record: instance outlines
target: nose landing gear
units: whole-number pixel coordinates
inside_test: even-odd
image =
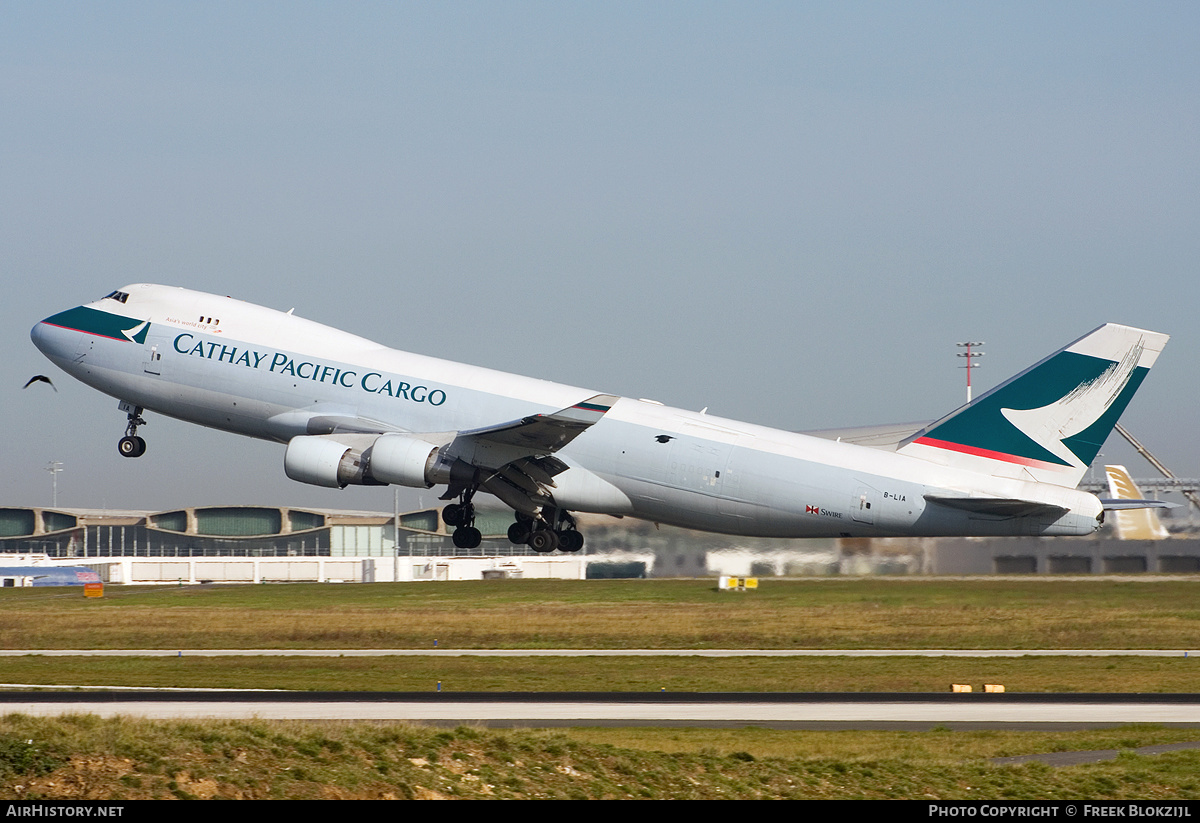
[[[122,408],[128,411],[128,422],[126,430],[126,435],[119,440],[118,447],[119,452],[123,457],[132,458],[140,457],[146,450],[146,443],[144,439],[137,435],[137,430],[140,425],[144,425],[147,423],[140,415],[143,410],[141,406],[129,408],[123,403]]]

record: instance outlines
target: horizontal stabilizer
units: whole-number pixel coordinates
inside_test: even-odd
[[[1164,501],[1149,499],[1123,499],[1099,498],[1105,511],[1115,511],[1159,508],[1166,509],[1175,508],[1179,505]]]
[[[951,497],[925,494],[924,498],[929,502],[981,515],[1006,518],[1013,517],[1033,517],[1038,516],[1057,517],[1070,510],[1064,507],[1030,500],[1006,498],[970,497]]]

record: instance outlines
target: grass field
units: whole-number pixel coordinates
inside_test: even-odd
[[[464,658],[394,657],[366,658],[195,657],[135,658],[70,658],[31,656],[0,659],[0,683],[36,685],[286,689],[328,691],[433,691],[440,682],[444,691],[621,691],[772,692],[945,692],[954,683],[1004,685],[1008,692],[1195,692],[1200,686],[1200,659],[1190,658],[1076,658],[1072,657],[972,658],[710,658],[686,657]]]
[[[757,593],[719,593],[710,581],[514,581],[357,585],[289,585],[108,588],[103,600],[86,600],[74,589],[0,589],[0,645],[8,649],[373,648],[625,648],[889,648],[1187,648],[1200,645],[1200,581],[1024,580],[1020,581],[878,579],[766,581]],[[9,658],[0,663],[0,682],[57,685],[112,685],[422,691],[437,687],[457,691],[645,691],[945,691],[951,683],[1002,683],[1008,691],[1196,692],[1197,656],[1184,658],[741,658],[322,658]]]
[[[61,648],[431,648],[435,642],[442,648],[795,648],[816,649],[997,648],[1038,649],[1187,648],[1200,645],[1200,601],[1197,581],[1001,580],[873,579],[764,582],[756,593],[719,593],[711,580],[523,581],[350,585],[318,584],[136,588],[108,587],[103,600],[85,600],[77,590],[9,589],[0,591],[0,646],[12,649]]]
[[[395,723],[161,722],[88,716],[43,719],[12,715],[0,718],[0,799],[62,798],[119,799],[164,798],[294,799],[395,798],[731,799],[736,798],[1089,799],[1191,799],[1200,791],[1200,751],[1181,751],[1151,756],[1124,754],[1110,761],[1060,769],[1041,764],[995,765],[987,759],[1031,752],[1130,748],[1189,739],[1183,732],[1145,727],[1060,734],[989,732],[775,732],[756,728],[735,731],[574,729],[567,731],[503,731],[464,727],[442,730]]]
[[[1124,754],[1110,762],[1061,768],[993,765],[987,758],[1052,751],[1133,747],[1198,738],[1195,730],[1139,727],[1083,732],[829,732],[673,729],[574,729],[556,732],[424,728],[392,723],[157,722],[87,717],[40,719],[11,715],[0,719],[0,797],[113,798],[169,797],[290,798],[478,797],[641,798],[1194,798],[1200,791],[1200,753],[1188,751],[1151,756]],[[148,588],[109,587],[101,601],[85,601],[77,591],[0,590],[0,644],[7,648],[428,648],[626,648],[1189,648],[1200,646],[1197,580],[868,580],[766,581],[757,593],[717,593],[710,581],[505,581],[469,583]],[[946,691],[951,682],[1002,682],[1009,691],[1196,692],[1196,658],[743,658],[649,657],[521,658],[57,658],[28,656],[0,659],[0,681],[52,685],[145,685],[423,691],[442,681],[445,690]]]

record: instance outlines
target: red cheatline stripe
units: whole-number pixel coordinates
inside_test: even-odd
[[[1039,468],[1061,471],[1070,470],[1071,466],[1051,463],[1031,458],[1004,453],[926,437],[922,437],[913,442],[929,446],[1016,464]]]

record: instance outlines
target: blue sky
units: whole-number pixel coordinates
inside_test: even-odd
[[[390,490],[305,488],[282,477],[282,448],[150,417],[147,456],[130,462],[115,451],[124,423],[114,401],[56,374],[27,339],[35,321],[131,282],[160,282],[222,293],[297,313],[402,348],[794,430],[934,418],[962,402],[964,378],[953,343],[970,338],[988,342],[977,385],[990,386],[1107,320],[1170,332],[1174,337],[1123,421],[1181,475],[1200,475],[1196,429],[1200,230],[1200,7],[1192,3],[28,3],[0,3],[0,260],[10,292],[3,304],[3,505],[49,504],[48,461],[62,460],[61,505],[148,508],[244,502],[390,509]],[[1153,471],[1115,439],[1101,459],[1126,462],[1138,477]],[[37,372],[55,375],[59,393],[19,387]]]

